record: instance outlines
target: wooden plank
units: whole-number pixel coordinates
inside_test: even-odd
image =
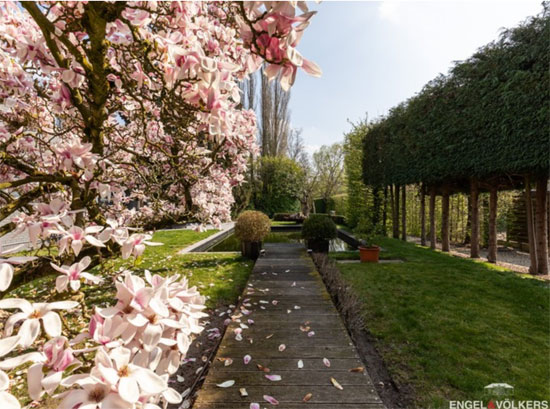
[[[264,305],[265,309],[255,308],[253,312],[246,317],[262,316],[265,319],[275,318],[273,317],[287,314],[289,309],[294,316],[299,315],[305,315],[304,320],[308,320],[308,316],[315,315],[338,315],[337,310],[331,305],[327,303],[309,304],[304,305],[297,300],[293,302],[286,302],[283,300],[274,305],[272,304]],[[262,304],[256,303],[256,304],[250,303],[258,307]]]
[[[269,292],[263,292],[257,291],[256,294],[252,294],[244,295],[243,298],[246,304],[250,304],[255,305],[260,303],[260,300],[268,301],[270,304],[273,300],[277,300],[279,304],[280,303],[286,303],[296,305],[332,305],[330,298],[327,293],[327,297],[303,297],[302,295],[298,295],[292,296],[286,295],[283,297],[274,297],[269,294]]]
[[[289,286],[285,288],[272,288],[269,290],[269,294],[274,297],[293,296],[299,296],[306,297],[317,296],[321,290],[320,286],[316,287],[309,287],[304,288],[292,287]],[[247,289],[245,293],[245,297],[256,293],[257,294],[260,290]]]
[[[272,337],[268,339],[264,337],[253,337],[254,343],[254,349],[258,348],[265,349],[277,349],[282,343],[291,342],[293,347],[304,348],[308,348],[313,345],[325,347],[332,347],[336,348],[345,345],[353,347],[351,340],[348,342],[343,342],[343,340],[335,339],[334,336],[330,336],[320,337],[316,335],[308,338],[307,333],[293,338],[292,341],[288,341],[288,336],[281,335],[275,332],[274,332]],[[229,338],[224,344],[228,347],[245,348],[249,348],[249,343],[245,341],[238,341],[233,338]]]
[[[271,276],[261,281],[256,280],[256,278],[250,281],[251,285],[247,288],[254,289],[260,292],[260,288],[269,288],[271,292],[273,288],[303,288],[310,287],[314,285],[322,289],[324,285],[321,280],[316,279],[312,278],[311,280],[304,280],[304,276],[300,276],[299,279],[291,278],[284,276],[279,280],[273,280],[278,277]]]
[[[243,343],[246,343],[247,339],[252,338],[255,342],[264,339],[268,336],[277,337],[282,340],[282,339],[303,338],[307,337],[307,333],[302,333],[301,330],[299,335],[297,335],[297,328],[293,327],[284,327],[274,328],[271,326],[264,326],[260,327],[255,326],[243,333]],[[327,338],[335,337],[335,332],[340,330],[333,327],[321,327],[318,326],[310,328],[315,331],[315,336],[320,339]],[[338,332],[338,337],[341,337],[343,342],[349,342],[349,337],[347,333]],[[235,334],[232,332],[227,335],[227,339],[235,338]]]
[[[193,409],[249,409],[251,402],[258,402],[262,408],[272,406],[262,398],[266,394],[276,398],[285,409],[301,408],[334,409],[385,409],[367,372],[349,372],[352,368],[364,367],[338,313],[311,259],[306,257],[303,245],[278,243],[266,245],[266,254],[257,261],[248,284],[245,290],[240,308],[246,312],[239,316],[237,311],[228,327]],[[266,373],[258,369],[257,364],[270,369],[270,374],[281,375],[281,381],[271,381],[265,377]],[[235,386],[224,389],[216,385],[228,380],[235,380]],[[331,382],[331,377],[335,378],[345,390],[336,389]],[[314,394],[307,404],[302,401],[307,393]],[[244,355],[251,355],[252,359],[246,366],[243,359]],[[238,388],[246,388],[248,396],[242,397]],[[331,362],[328,368],[322,359],[326,358]],[[279,352],[280,344],[285,344],[286,348]],[[231,365],[224,365],[229,357],[232,361]],[[242,340],[236,340],[240,331]],[[300,360],[304,368],[297,367]],[[308,337],[310,331],[315,333]]]
[[[230,403],[234,402],[239,403],[244,401],[251,402],[264,402],[263,395],[268,395],[272,396],[279,401],[281,405],[289,403],[302,403],[304,396],[308,393],[313,393],[313,398],[309,401],[312,403],[331,403],[337,405],[341,404],[364,403],[376,403],[379,399],[373,389],[367,389],[363,386],[348,386],[341,390],[335,388],[331,383],[330,376],[327,376],[325,385],[321,386],[272,385],[268,387],[260,386],[249,386],[236,381],[235,385],[229,388],[221,388],[211,385],[204,385],[196,402],[221,402]],[[249,396],[243,399],[238,392],[240,387],[245,387]]]
[[[280,375],[283,382],[298,386],[305,386],[326,385],[327,376],[333,376],[337,377],[338,381],[342,386],[353,385],[365,385],[369,383],[366,376],[362,373],[342,372],[335,375],[331,368],[312,370],[278,371],[273,371],[266,373],[257,369],[253,359],[247,366],[254,367],[254,371],[228,371],[218,370],[211,376],[206,379],[205,384],[219,384],[229,379],[237,378],[242,384],[250,386],[271,386],[275,383],[267,379],[265,375]]]
[[[301,358],[305,368],[301,370],[297,367],[299,359],[275,358],[267,358],[265,359],[253,358],[254,365],[252,367],[252,362],[248,365],[244,365],[243,358],[235,359],[230,366],[225,366],[224,362],[219,360],[225,358],[223,354],[218,354],[218,359],[214,360],[212,369],[208,376],[212,376],[217,371],[225,371],[223,372],[237,371],[241,372],[250,370],[255,371],[257,370],[256,364],[259,363],[264,366],[270,368],[271,372],[284,371],[292,371],[314,370],[323,371],[327,368],[321,359],[309,358]],[[358,358],[348,358],[344,359],[330,359],[331,364],[330,368],[332,372],[348,372],[350,369],[364,366]]]
[[[293,307],[285,309],[280,309],[276,311],[266,311],[264,314],[260,313],[254,313],[240,316],[240,318],[233,316],[234,321],[229,324],[230,328],[242,327],[243,323],[248,326],[250,330],[257,328],[269,327],[271,323],[280,323],[281,327],[290,327],[298,329],[302,326],[306,325],[311,327],[315,326],[322,327],[334,327],[343,328],[343,324],[340,318],[340,316],[324,309],[317,308],[315,311],[310,311],[306,308],[297,310]],[[270,326],[276,329],[278,328],[272,325]]]
[[[335,358],[354,358],[358,357],[354,347],[344,344],[339,347],[329,346],[321,346],[317,345],[304,347],[300,346],[287,345],[285,350],[281,352],[276,348],[271,348],[267,349],[260,344],[253,344],[247,345],[242,343],[242,347],[224,343],[219,349],[218,353],[233,358],[242,358],[244,355],[249,354],[261,358],[268,358],[276,356],[287,359],[292,358],[302,359],[305,358],[319,358],[321,359],[325,357],[330,359]],[[252,349],[250,345],[255,345]]]
[[[333,403],[325,404],[317,404],[308,402],[307,405],[303,403],[297,404],[285,404],[284,409],[305,409],[303,408],[312,409],[386,409],[380,402],[372,403],[348,404],[339,404],[336,408]],[[199,403],[192,407],[194,409],[250,409],[250,403],[241,402],[237,403],[229,403],[231,404],[221,403]],[[262,408],[269,407],[273,407],[265,402],[259,402]]]

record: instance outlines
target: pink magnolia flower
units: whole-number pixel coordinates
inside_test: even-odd
[[[65,275],[58,276],[56,280],[56,289],[58,292],[62,292],[66,291],[69,285],[73,291],[77,291],[80,287],[81,278],[88,283],[98,284],[102,282],[102,279],[84,271],[91,263],[91,258],[88,255],[78,262],[69,266],[65,265],[60,267],[52,263],[50,263],[53,268]]]
[[[63,372],[69,368],[75,369],[82,364],[74,358],[73,351],[68,345],[68,340],[64,337],[56,337],[47,342],[44,346],[43,351],[46,361],[36,363],[27,369],[27,380],[29,395],[32,399],[38,400],[44,391],[49,394],[53,394],[62,381]],[[52,369],[44,376],[44,368]]]
[[[18,257],[12,257],[5,259],[0,257],[0,291],[6,291],[9,287],[12,281],[14,272],[13,265],[23,264],[36,259],[36,257],[25,257],[22,256]],[[8,254],[18,250],[19,248],[15,248],[8,251],[2,251],[0,246],[0,256]]]
[[[117,289],[116,297],[118,301],[115,307],[102,310],[101,314],[105,317],[109,315],[103,315],[109,311],[113,310],[115,314],[123,310],[127,311],[129,314],[133,310],[140,312],[144,311],[148,307],[153,291],[151,288],[147,287],[143,279],[134,275],[130,272],[126,270],[123,282],[117,281],[115,285]]]
[[[4,356],[10,352],[18,345],[19,341],[19,336],[10,336],[12,337],[8,337],[0,338],[0,357]]]
[[[118,315],[111,317],[102,317],[97,311],[90,320],[89,327],[89,336],[95,341],[100,344],[109,346],[109,344],[124,333],[129,324],[124,318]]]
[[[138,88],[142,88],[144,82],[146,86],[148,86],[150,81],[149,82],[149,77],[144,73],[142,68],[141,63],[137,62],[135,65],[135,69],[133,73],[129,75],[131,78],[137,81]]]
[[[27,370],[27,380],[29,396],[35,400],[40,399],[44,391],[51,395],[61,383],[64,371],[70,368],[74,370],[82,364],[74,358],[72,349],[68,345],[68,340],[64,337],[55,337],[47,342],[44,346],[42,352],[32,352],[14,357],[0,362],[0,369],[14,369],[28,362],[34,363]]]
[[[63,169],[71,171],[75,165],[79,168],[84,169],[88,169],[93,168],[97,160],[97,156],[91,152],[92,148],[92,144],[88,143],[82,143],[78,140],[63,144],[55,148],[56,153],[59,155]]]
[[[0,309],[10,309],[17,308],[22,311],[14,314],[7,319],[5,326],[5,332],[8,336],[12,334],[14,327],[18,322],[23,321],[18,333],[20,346],[25,347],[31,346],[40,333],[40,321],[42,321],[45,332],[52,337],[56,337],[61,335],[61,320],[58,314],[53,310],[68,310],[76,307],[78,303],[74,301],[62,301],[50,303],[36,303],[32,304],[28,301],[24,299],[11,298],[0,300]]]
[[[97,238],[91,235],[99,232],[104,228],[101,226],[90,226],[83,229],[77,226],[73,226],[67,231],[61,228],[59,231],[63,236],[59,242],[59,253],[62,254],[68,250],[69,244],[77,257],[85,242],[97,247],[105,247],[105,245]]]
[[[68,338],[61,336],[60,337],[56,337],[48,341],[43,348],[43,352],[47,360],[45,364],[48,367],[57,372],[66,370],[70,366],[77,362],[73,354],[73,350],[69,346]]]
[[[17,227],[15,232],[22,232],[27,231],[29,235],[29,238],[33,246],[36,247],[40,238],[47,238],[51,233],[55,233],[59,227],[58,223],[61,221],[61,217],[55,216],[54,215],[40,216],[35,214],[31,215],[21,213],[12,219]]]
[[[108,219],[107,222],[108,226],[98,235],[98,239],[104,243],[111,240],[117,243],[122,246],[129,236],[128,228],[120,226],[118,222],[112,219]]]
[[[36,209],[40,214],[42,216],[64,216],[69,208],[68,203],[60,199],[56,198],[51,200],[49,204],[43,203],[39,203],[36,205]]]
[[[78,385],[82,389],[74,389],[67,392],[63,395],[64,398],[58,409],[134,409],[135,405],[122,399],[117,392],[113,390],[112,386],[98,378],[94,376],[89,375],[75,381],[74,384]]]
[[[145,250],[146,245],[151,246],[159,246],[164,245],[161,243],[148,241],[153,237],[149,234],[132,234],[124,243],[121,250],[123,259],[127,259],[131,255],[138,257],[142,255]]]
[[[15,219],[17,223],[21,224],[20,230],[21,229],[27,228],[31,242],[35,247],[38,243],[38,238],[47,239],[51,234],[56,232],[59,228],[59,223],[72,224],[72,219],[69,213],[69,204],[59,199],[53,199],[49,204],[43,203],[38,203],[35,207],[36,211],[38,214],[38,220],[34,217],[24,217],[20,216]]]
[[[151,370],[134,364],[132,361],[132,353],[129,349],[122,347],[118,347],[107,353],[103,348],[99,349],[96,355],[96,368],[98,373],[111,385],[116,387],[121,398],[130,403],[135,403],[144,395],[160,394],[168,388],[166,380],[156,374]]]
[[[138,330],[146,327],[145,331],[140,330],[140,335],[143,336],[142,342],[146,348],[152,348],[159,342],[164,328],[182,328],[188,326],[170,315],[169,304],[166,289],[155,289],[148,287],[143,279],[134,275],[126,271],[124,282],[116,282],[117,292],[116,297],[118,301],[114,307],[106,308],[97,312],[103,317],[113,317],[122,313],[125,321],[129,323],[134,328],[128,328],[124,335],[124,339],[128,341],[135,335]]]
[[[2,402],[2,409],[21,409],[21,406],[17,399],[7,391],[9,388],[9,379],[8,375],[4,372],[0,370],[0,402]]]

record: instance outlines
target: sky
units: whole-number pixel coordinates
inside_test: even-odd
[[[311,9],[317,10],[298,47],[303,56],[316,62],[324,70],[321,78],[310,77],[303,71],[299,73],[292,89],[290,105],[293,127],[302,129],[306,149],[311,153],[323,145],[343,141],[343,134],[351,129],[350,121],[356,123],[368,115],[369,120],[387,113],[389,109],[421,90],[423,85],[441,73],[446,73],[454,61],[465,60],[480,47],[498,38],[501,29],[513,27],[529,16],[538,14],[542,10],[541,1],[522,0],[512,1],[501,0],[453,1],[440,0],[424,1],[379,1],[325,1],[319,4],[307,2]]]

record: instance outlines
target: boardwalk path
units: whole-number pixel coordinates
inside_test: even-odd
[[[195,403],[193,409],[249,409],[252,402],[258,402],[261,408],[277,407],[282,409],[306,408],[325,409],[384,409],[369,377],[365,372],[350,372],[350,369],[363,366],[338,314],[314,265],[300,244],[266,244],[266,255],[258,259],[248,284],[242,308],[252,313],[236,319],[229,325],[215,360]],[[264,399],[263,395],[270,395],[280,403],[274,407]],[[242,340],[238,342],[236,334],[241,323],[246,325],[242,332]],[[232,386],[223,388],[216,385],[232,380],[236,383]],[[280,375],[281,381],[271,381],[264,375]],[[331,376],[344,388],[340,391],[331,382]],[[253,358],[249,364],[244,364],[243,357],[248,354]],[[242,398],[239,388],[245,388],[248,396]],[[233,364],[226,366],[223,360],[231,357]],[[257,364],[270,369],[269,374],[259,369]],[[303,402],[304,397],[311,393],[311,398],[307,403]],[[323,358],[330,360],[330,368],[325,365]],[[278,350],[281,343],[287,347],[282,351]],[[297,367],[300,359],[303,363],[303,368]]]

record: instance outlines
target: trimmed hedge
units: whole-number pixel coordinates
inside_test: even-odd
[[[271,221],[267,215],[259,211],[248,210],[242,213],[238,218],[235,224],[235,236],[241,240],[253,242],[262,241],[269,233],[271,229]]]
[[[346,217],[342,215],[330,215],[326,213],[315,213],[315,215],[318,215],[327,217],[331,219],[332,219],[333,222],[340,225],[346,225]]]
[[[304,221],[302,229],[302,237],[309,240],[328,240],[333,239],[337,237],[337,228],[335,224],[332,219],[325,214],[312,214]]]
[[[550,80],[548,42],[550,35],[549,7],[548,3],[541,14],[529,19],[518,27],[503,32],[499,40],[482,47],[471,58],[454,66],[448,75],[441,75],[426,85],[420,93],[392,109],[387,117],[375,123],[365,132],[363,148],[363,179],[366,185],[381,186],[392,184],[434,183],[465,180],[470,177],[487,178],[500,175],[547,174],[550,167],[550,145],[549,132],[550,102],[548,85]]]
[[[273,217],[274,222],[275,221],[280,221],[289,222],[302,223],[305,219],[305,218],[302,214],[298,213],[275,213]]]

